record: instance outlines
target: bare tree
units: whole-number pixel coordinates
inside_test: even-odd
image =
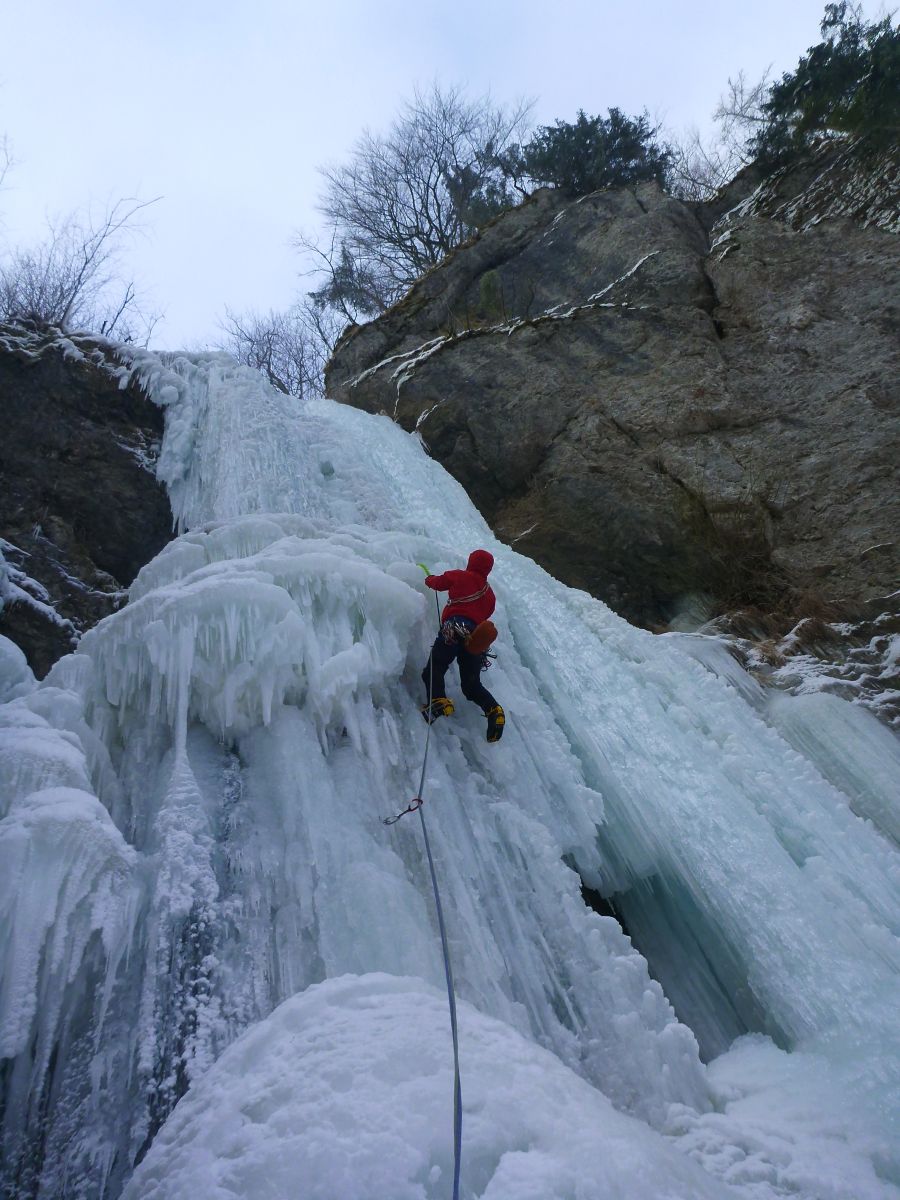
[[[294,237],[294,244],[306,257],[310,267],[301,274],[319,280],[319,287],[307,294],[315,307],[322,312],[333,312],[343,317],[344,323],[357,323],[362,316],[369,316],[383,311],[391,303],[380,275],[366,263],[354,258],[348,244],[339,241],[337,230],[332,227],[327,245],[300,232]]]
[[[744,72],[740,71],[735,79],[729,78],[726,92],[720,99],[713,116],[720,126],[721,139],[725,147],[741,160],[743,166],[750,160],[748,142],[767,120],[763,107],[771,88],[771,66],[755,84],[750,85]]]
[[[434,86],[427,92],[417,92],[404,106],[386,135],[365,131],[346,165],[321,169],[326,184],[320,207],[328,224],[327,249],[301,235],[297,241],[301,248],[318,256],[327,280],[317,294],[320,303],[337,307],[350,319],[384,310],[422,274],[473,233],[480,222],[507,203],[507,182],[499,165],[504,151],[524,133],[530,105],[522,101],[509,109],[494,104],[487,96],[468,101],[460,89]]]
[[[732,178],[739,166],[732,168],[732,160],[717,140],[704,141],[695,126],[669,142],[670,160],[668,183],[672,193],[684,200],[707,200]]]
[[[273,385],[286,393],[303,397],[322,395],[324,368],[339,336],[346,323],[339,314],[315,305],[308,297],[304,302],[284,312],[238,314],[227,309],[221,327],[224,337],[219,346],[241,362],[262,371]]]
[[[135,319],[146,320],[137,308],[134,282],[123,282],[119,269],[123,235],[136,229],[135,216],[155,201],[142,202],[132,199],[120,199],[98,220],[70,215],[59,222],[51,222],[47,239],[36,246],[13,249],[0,264],[0,318],[8,321],[25,317],[56,325],[63,329],[88,328],[109,335],[135,337]]]
[[[750,142],[766,121],[762,106],[771,88],[769,68],[756,84],[750,85],[743,70],[734,78],[729,78],[726,91],[720,98],[713,115],[718,130],[711,139],[704,140],[696,128],[689,129],[680,137],[673,138],[668,145],[671,157],[669,184],[675,194],[684,199],[695,200],[707,199],[732,179],[752,158]]]
[[[0,138],[0,186],[1,188],[8,172],[15,164],[8,136],[4,134]]]

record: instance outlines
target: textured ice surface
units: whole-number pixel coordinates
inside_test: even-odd
[[[740,1183],[751,1194],[858,1199],[877,1172],[896,1180],[897,1042],[897,849],[884,833],[896,764],[843,753],[875,720],[831,708],[827,739],[809,737],[810,720],[770,712],[735,668],[695,658],[677,639],[653,638],[495,541],[461,488],[394,423],[324,401],[299,404],[220,355],[160,359],[137,350],[133,361],[168,416],[160,467],[185,532],[139,574],[126,607],[89,632],[38,686],[10,653],[0,659],[0,778],[11,809],[0,827],[5,860],[30,887],[4,890],[0,921],[11,934],[0,962],[0,1003],[14,1056],[5,1069],[4,1182],[29,1195],[115,1195],[187,1087],[198,1084],[228,1044],[294,994],[338,975],[383,972],[443,984],[430,887],[416,822],[380,823],[414,795],[424,741],[419,673],[433,635],[434,609],[417,561],[442,571],[480,544],[494,553],[499,657],[487,682],[509,711],[504,741],[488,746],[481,713],[461,700],[454,718],[435,726],[425,793],[459,992],[464,1001],[552,1053],[622,1110],[668,1131],[713,1173],[727,1175],[739,1155],[752,1159]],[[750,1103],[725,1109],[686,1021],[711,1057],[751,1029],[818,1063],[809,1091],[865,1115],[865,1141],[856,1122],[827,1124],[815,1155],[866,1166],[828,1191],[802,1168],[805,1126],[761,1133]],[[612,899],[657,976],[614,920],[586,908],[580,882]],[[427,1174],[448,1161],[450,1121],[430,1134]],[[549,1138],[558,1127],[552,1103],[543,1109]],[[400,1195],[401,1173],[382,1195]]]
[[[35,681],[24,654],[19,647],[6,637],[0,635],[0,703],[5,703],[29,692],[36,686]]]
[[[804,1049],[787,1053],[759,1035],[747,1035],[710,1065],[709,1076],[715,1107],[704,1114],[673,1104],[666,1127],[681,1148],[748,1200],[768,1200],[772,1197],[812,1196],[826,1200],[896,1200],[898,1189],[878,1174],[883,1169],[883,1123],[875,1106],[848,1102],[859,1094],[855,1086],[843,1087],[836,1074],[879,1073],[870,1059],[863,1068],[853,1064],[849,1046],[842,1069],[835,1071],[834,1060]]]
[[[769,707],[772,721],[798,750],[814,758],[828,778],[845,793],[853,810],[870,821],[900,847],[900,803],[897,791],[897,780],[900,775],[900,740],[880,723],[870,721],[866,712],[826,693],[787,697],[776,693],[770,698]]]
[[[178,1107],[124,1193],[126,1200],[179,1200],[191,1196],[222,1200],[301,1196],[306,1200],[367,1197],[388,1200],[441,1200],[449,1195],[454,1166],[443,1131],[451,1119],[445,1064],[449,1049],[445,995],[414,979],[372,974],[331,980],[288,1000],[231,1046]],[[465,1003],[460,1007],[461,1069],[466,1080],[465,1149],[461,1179],[461,1194],[488,1200],[723,1200],[731,1194],[639,1121],[617,1112],[605,1097],[532,1042]]]

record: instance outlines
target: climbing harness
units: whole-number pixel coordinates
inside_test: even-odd
[[[440,630],[440,635],[445,643],[449,645],[460,642],[465,644],[476,628],[475,622],[467,618],[451,617],[442,623]]]
[[[418,812],[429,868],[440,935],[449,1006],[454,1060],[454,1171],[452,1200],[459,1200],[459,1190],[461,1159],[462,1113],[457,1014],[455,994],[448,942],[437,877],[425,819],[423,793],[432,725],[428,722],[421,772],[417,794],[408,807],[392,817],[382,820],[385,825],[392,825],[409,813]],[[433,662],[429,665],[429,706],[432,701]],[[438,623],[440,627],[440,604],[436,594],[435,601],[438,612]],[[427,575],[431,573],[424,564],[418,563]]]

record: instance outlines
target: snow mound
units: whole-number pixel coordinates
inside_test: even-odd
[[[445,995],[417,979],[371,974],[332,979],[288,1000],[234,1043],[177,1107],[124,1192],[124,1200],[181,1200],[189,1195],[211,1200],[272,1200],[302,1196],[304,1200],[426,1200],[449,1196],[453,1171],[452,1120],[452,1061]],[[640,1121],[617,1112],[608,1100],[555,1057],[500,1021],[486,1017],[464,1001],[459,1009],[464,1112],[461,1195],[484,1200],[701,1200],[730,1194]]]
[[[716,1110],[701,1114],[684,1106],[672,1105],[667,1131],[677,1136],[680,1149],[735,1189],[745,1200],[770,1200],[774,1197],[814,1196],[823,1200],[897,1200],[900,1190],[877,1174],[891,1156],[891,1135],[879,1132],[878,1096],[867,1103],[848,1103],[849,1074],[865,1071],[860,1062],[843,1064],[844,1084],[836,1083],[833,1068],[823,1055],[799,1050],[789,1054],[758,1034],[739,1038],[728,1052],[710,1064],[709,1074]]]

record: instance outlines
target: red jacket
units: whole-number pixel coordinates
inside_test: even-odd
[[[449,599],[442,612],[441,621],[456,616],[468,617],[478,624],[490,617],[494,611],[496,602],[494,593],[486,581],[494,563],[493,555],[484,550],[475,550],[470,555],[465,570],[451,570],[439,575],[428,576],[425,581],[427,587],[439,592],[448,591]]]

